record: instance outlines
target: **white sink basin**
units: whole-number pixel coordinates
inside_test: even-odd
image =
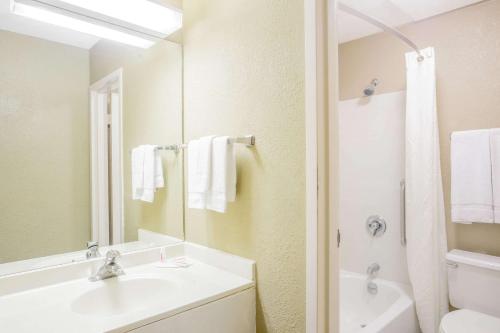
[[[88,291],[83,294],[70,304],[72,311],[84,315],[101,316],[118,315],[141,310],[146,308],[152,304],[167,300],[169,298],[174,297],[175,289],[175,284],[171,281],[165,279],[150,277],[137,277],[119,276],[121,277],[88,283],[96,284],[96,288]]]
[[[32,333],[89,333],[146,331],[151,332],[255,332],[255,303],[254,262],[215,250],[189,243],[183,243],[165,247],[166,257],[174,259],[181,255],[189,256],[186,260],[192,265],[180,268],[169,268],[158,265],[158,248],[126,253],[122,258],[125,275],[115,278],[94,282],[89,281],[90,272],[97,268],[101,261],[86,261],[23,273],[18,276],[0,276],[0,333]]]

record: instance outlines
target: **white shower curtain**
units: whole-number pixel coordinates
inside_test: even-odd
[[[428,48],[421,51],[425,59],[419,63],[416,52],[406,53],[407,75],[406,129],[406,212],[407,234],[407,252],[409,276],[413,288],[419,322],[423,333],[438,333],[440,320],[448,311],[447,277],[445,257],[447,251],[444,206],[440,160],[439,136],[438,129],[436,103],[436,85],[434,48]]]

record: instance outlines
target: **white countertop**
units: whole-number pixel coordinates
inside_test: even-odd
[[[199,258],[188,257],[192,265],[186,268],[159,268],[153,263],[125,268],[125,279],[136,277],[161,278],[167,280],[171,285],[175,285],[171,298],[167,297],[160,302],[154,302],[127,314],[104,315],[88,315],[78,313],[72,310],[72,302],[86,292],[104,285],[107,281],[90,282],[87,277],[5,295],[0,297],[0,332],[31,333],[55,333],[59,332],[70,333],[124,332],[202,305],[249,288],[254,286],[253,280],[233,272],[204,263],[196,259],[203,259],[204,254]],[[194,254],[201,251],[198,247],[194,247]],[[233,255],[228,261],[235,260]]]

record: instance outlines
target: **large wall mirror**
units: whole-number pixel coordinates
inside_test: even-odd
[[[155,146],[182,143],[182,49],[180,44],[162,39],[131,40],[133,45],[103,39],[13,13],[9,0],[0,0],[0,271],[0,275],[85,259],[98,249],[102,255],[109,246],[125,251],[183,241],[183,187],[181,154],[171,150],[159,150]]]

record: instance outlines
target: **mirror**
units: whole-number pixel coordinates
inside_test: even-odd
[[[146,49],[98,38],[11,14],[5,1],[1,1],[0,16],[0,180],[0,275],[85,259],[89,241],[98,242],[102,255],[109,245],[125,252],[155,245],[174,243],[183,240],[183,189],[182,154],[169,150],[156,150],[151,156],[146,148],[134,149],[142,145],[166,145],[182,143],[182,47],[178,44],[161,39]],[[140,176],[145,193],[133,195],[133,180],[132,156],[138,152],[144,177]],[[154,171],[153,190],[148,184],[146,168],[150,168],[152,156]]]

